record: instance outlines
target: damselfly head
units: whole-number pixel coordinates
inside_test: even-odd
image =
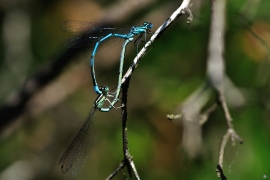
[[[149,22],[144,22],[143,25],[144,26],[148,29],[151,29],[153,26],[153,24]]]
[[[99,89],[102,93],[102,94],[106,95],[109,90],[108,86],[100,86]]]

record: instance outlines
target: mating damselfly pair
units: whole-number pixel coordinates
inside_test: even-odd
[[[112,26],[108,26],[101,24],[87,22],[77,21],[66,21],[61,24],[61,29],[68,32],[75,33],[83,33],[79,36],[70,37],[66,42],[65,45],[70,48],[83,47],[81,46],[94,47],[90,59],[91,73],[94,89],[98,96],[94,102],[93,106],[86,118],[81,128],[72,142],[60,160],[58,164],[61,165],[61,171],[68,174],[70,176],[74,176],[81,170],[85,163],[90,151],[94,134],[94,129],[93,122],[97,111],[105,112],[109,112],[111,108],[115,108],[114,105],[118,102],[121,86],[122,74],[126,47],[129,43],[133,41],[135,36],[138,35],[137,39],[134,41],[137,42],[137,53],[138,51],[138,45],[144,35],[151,33],[150,29],[153,27],[152,23],[145,22],[140,26],[133,26],[130,28],[119,28]],[[106,86],[101,86],[99,87],[96,79],[95,72],[94,63],[96,54],[101,43],[105,41],[113,42],[113,40],[119,41],[118,40],[123,38],[124,42],[122,46],[122,50],[120,56],[120,60],[118,80],[117,88],[115,92],[109,92],[109,88]],[[105,101],[109,101],[109,106],[106,108],[103,107]],[[112,97],[112,101],[108,100]]]

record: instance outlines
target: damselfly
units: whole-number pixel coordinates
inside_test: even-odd
[[[97,98],[94,103],[92,108],[86,118],[81,128],[72,142],[60,160],[58,164],[59,165],[61,165],[61,169],[62,173],[66,173],[67,174],[71,177],[76,175],[82,168],[84,165],[91,149],[94,135],[94,127],[93,122],[95,118],[96,113],[99,111],[104,111],[103,105],[105,101],[109,101],[108,98],[110,96],[109,91],[108,93],[109,89],[106,85],[105,87],[100,87],[99,89],[102,93]],[[107,111],[106,108],[105,111]]]
[[[77,21],[66,21],[61,24],[61,27],[64,31],[77,33],[82,32],[84,33],[80,36],[75,37],[71,37],[65,42],[66,46],[71,48],[78,47],[86,46],[90,47],[94,45],[90,61],[91,68],[91,72],[94,90],[97,94],[102,94],[102,91],[100,91],[96,78],[94,64],[95,56],[101,43],[105,41],[110,41],[111,43],[119,40],[120,39],[124,39],[125,41],[123,44],[121,53],[119,69],[118,83],[114,98],[112,102],[107,109],[109,111],[114,105],[114,104],[118,102],[121,85],[122,74],[124,61],[125,51],[127,44],[134,40],[134,36],[139,35],[135,42],[139,42],[137,44],[141,41],[143,35],[145,35],[151,33],[150,29],[153,27],[152,23],[145,22],[140,26],[134,26],[128,29],[126,28],[117,28],[112,26],[108,26],[100,24],[87,22]],[[138,52],[138,45],[137,49]]]

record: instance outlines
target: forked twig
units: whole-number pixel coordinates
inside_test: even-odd
[[[223,138],[220,148],[219,155],[218,165],[216,171],[218,177],[222,179],[226,179],[222,169],[223,163],[223,158],[227,142],[228,142],[230,138],[234,145],[236,140],[240,143],[243,143],[243,139],[238,136],[233,127],[232,120],[226,101],[224,94],[224,89],[225,65],[223,56],[224,50],[225,14],[226,4],[226,0],[212,0],[212,18],[211,23],[209,44],[208,48],[207,71],[209,81],[215,90],[217,94],[217,101],[224,113],[225,118],[227,123],[227,131]]]

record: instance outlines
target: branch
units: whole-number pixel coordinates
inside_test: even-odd
[[[200,116],[199,120],[199,124],[202,125],[206,122],[207,122],[208,119],[210,114],[215,110],[216,110],[217,106],[217,105],[215,102],[214,104],[204,111]]]
[[[131,155],[130,155],[128,146],[127,123],[128,116],[127,109],[127,98],[129,85],[131,76],[128,77],[128,78],[122,86],[122,103],[121,107],[122,111],[122,130],[123,146],[123,150],[124,158],[117,169],[107,178],[108,180],[113,178],[118,172],[126,166],[130,177],[132,177],[132,174],[134,174],[136,179],[138,180],[140,179],[138,174],[134,163]]]
[[[181,123],[183,127],[182,146],[185,151],[189,157],[194,159],[200,155],[201,155],[202,150],[202,124],[206,122],[210,113],[216,108],[212,107],[202,114],[200,114],[200,113],[205,105],[209,100],[212,90],[209,85],[209,83],[204,83],[191,94],[180,107],[178,111],[179,112],[180,110],[180,114],[174,115],[167,115],[167,118],[171,120],[172,119],[179,119],[181,120],[176,121]]]
[[[224,47],[224,42],[225,20],[225,14],[226,0],[212,0],[212,17],[210,33],[209,48],[208,46],[209,53],[207,61],[207,72],[209,81],[217,93],[218,98],[218,102],[222,109],[224,113],[227,124],[227,132],[224,136],[220,148],[218,165],[216,170],[218,177],[222,179],[227,179],[223,173],[222,166],[223,162],[223,158],[226,145],[230,137],[234,145],[236,140],[240,143],[243,143],[243,140],[238,136],[233,127],[232,120],[226,101],[224,94],[224,88],[225,66],[223,57]]]
[[[188,22],[189,24],[191,19],[192,21],[192,15],[190,10],[186,10],[190,8],[189,7],[190,0],[183,0],[183,1],[180,7],[164,22],[156,31],[145,45],[137,55],[133,61],[132,65],[131,65],[122,79],[122,84],[124,84],[127,78],[131,76],[136,67],[137,67],[140,60],[145,54],[147,50],[152,44],[155,40],[159,38],[171,24],[173,22],[180,16],[184,14],[188,11],[189,12],[188,17],[189,17]]]
[[[187,23],[190,23],[192,20],[192,15],[191,11],[188,6],[190,0],[184,0],[179,8],[172,14],[170,18],[160,26],[141,50],[137,55],[134,60],[132,64],[127,71],[122,80],[121,86],[122,90],[122,128],[123,146],[124,158],[122,162],[121,162],[119,166],[107,179],[111,179],[122,169],[126,166],[127,166],[128,171],[131,178],[132,176],[132,171],[135,176],[135,178],[139,180],[140,179],[138,174],[134,163],[128,149],[127,127],[127,94],[131,76],[136,67],[137,67],[140,60],[144,55],[146,51],[152,44],[155,40],[155,39],[159,38],[162,34],[174,20],[182,14],[188,13],[188,18]]]
[[[223,172],[223,159],[226,146],[226,145],[230,138],[231,136],[231,141],[232,139],[233,143],[235,138],[241,145],[243,142],[243,141],[241,137],[239,137],[233,129],[228,129],[226,134],[223,137],[223,138],[222,142],[220,146],[219,157],[217,168],[216,170],[217,176],[223,180],[226,180],[226,178]]]

